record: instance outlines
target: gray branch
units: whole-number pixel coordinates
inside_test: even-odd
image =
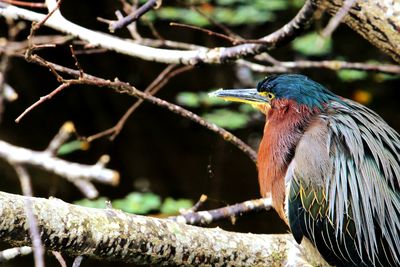
[[[115,185],[119,183],[119,172],[105,168],[100,164],[88,165],[70,162],[57,158],[47,151],[35,151],[20,147],[14,146],[4,141],[0,140],[0,157],[15,164],[20,164],[34,166],[59,175],[74,183],[80,181],[95,181],[101,183]]]
[[[382,1],[378,0],[356,0],[343,19],[344,23],[357,32],[371,43],[390,56],[399,63],[400,61],[400,6],[397,0]],[[327,10],[332,15],[336,14],[343,6],[346,1],[344,0],[311,0],[323,10]]]
[[[201,228],[167,220],[128,214],[117,210],[109,209],[94,209],[69,204],[54,198],[49,199],[31,198],[32,210],[37,219],[43,244],[47,250],[59,251],[72,256],[80,255],[105,260],[132,262],[139,264],[185,265],[242,266],[281,266],[287,264],[291,266],[300,266],[307,263],[317,266],[327,266],[315,250],[305,242],[299,247],[290,234],[276,235],[259,235],[228,232],[218,228]],[[0,240],[7,242],[13,246],[20,246],[31,245],[25,211],[25,202],[27,197],[0,192]]]
[[[212,64],[216,64],[231,60],[235,60],[239,58],[248,57],[255,55],[272,48],[285,44],[299,35],[311,19],[315,9],[310,0],[308,0],[296,16],[288,23],[278,30],[260,39],[258,43],[245,44],[229,47],[219,47],[210,49],[206,48],[201,48],[193,50],[176,50],[155,48],[138,44],[131,41],[88,29],[71,22],[62,16],[61,12],[57,10],[45,21],[44,25],[53,29],[78,38],[87,42],[92,46],[99,46],[116,52],[150,61],[172,64],[181,64],[194,65],[202,63]],[[23,19],[36,22],[42,21],[46,16],[42,14],[11,5],[0,3],[0,16],[16,19]],[[47,0],[48,9],[51,10],[55,5],[55,0]]]

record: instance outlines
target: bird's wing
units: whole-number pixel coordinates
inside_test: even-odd
[[[372,263],[380,264],[378,255],[385,255],[388,261],[400,265],[399,251],[400,245],[400,164],[400,136],[375,113],[367,108],[350,100],[345,100],[344,103],[332,102],[326,113],[311,123],[298,144],[295,154],[286,177],[290,185],[288,200],[288,213],[289,221],[293,234],[299,242],[304,234],[315,243],[319,243],[326,246],[325,254],[329,257],[346,259],[351,263],[354,259],[353,255],[357,255],[361,259],[367,258]]]

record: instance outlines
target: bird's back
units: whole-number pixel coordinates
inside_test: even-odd
[[[321,114],[312,121],[297,145],[294,157],[288,169],[286,177],[289,187],[287,209],[289,222],[293,235],[299,243],[304,236],[311,240],[329,263],[340,266],[400,266],[400,188],[400,136],[375,113],[367,108],[350,100],[339,102],[333,101]]]

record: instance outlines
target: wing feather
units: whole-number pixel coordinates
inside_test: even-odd
[[[318,242],[324,246],[325,255],[339,257],[346,266],[346,262],[359,263],[363,266],[392,264],[400,266],[399,250],[400,246],[400,135],[384,122],[377,114],[365,107],[350,100],[346,100],[339,102],[332,102],[324,114],[320,115],[306,130],[297,147],[292,161],[293,165],[289,179],[290,184],[296,184],[298,188],[292,190],[305,193],[292,194],[288,204],[296,203],[297,207],[288,214],[291,227],[296,227],[297,240],[301,240],[302,235],[307,236],[314,243]],[[320,198],[321,194],[326,197],[323,202]],[[333,233],[325,232],[329,230],[333,229]],[[318,224],[325,225],[322,229]],[[291,223],[295,217],[296,223]]]

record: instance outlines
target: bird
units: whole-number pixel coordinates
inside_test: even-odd
[[[354,101],[337,95],[319,83],[301,74],[283,74],[268,76],[257,84],[256,88],[246,89],[221,89],[213,92],[209,95],[231,101],[250,104],[266,115],[266,121],[257,156],[258,179],[261,195],[272,199],[272,205],[279,215],[288,225],[295,240],[300,244],[304,238],[309,239],[326,261],[333,266],[400,266],[400,135],[392,128],[376,113],[365,106]]]

